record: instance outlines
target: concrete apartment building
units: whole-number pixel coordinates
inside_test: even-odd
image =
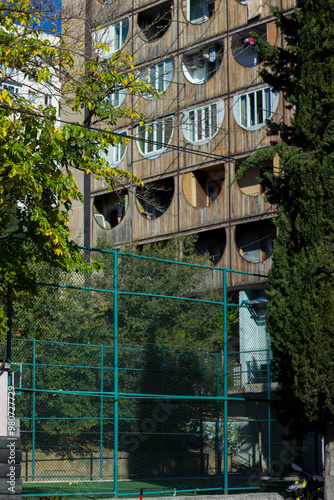
[[[115,51],[122,50],[135,56],[136,75],[142,80],[146,78],[158,91],[159,97],[139,97],[124,91],[111,96],[115,106],[129,106],[143,113],[149,128],[139,122],[121,120],[116,132],[135,137],[129,143],[110,148],[108,159],[111,165],[129,171],[142,179],[144,186],[123,185],[110,192],[104,182],[87,177],[78,179],[85,194],[85,206],[75,206],[72,218],[72,235],[76,241],[89,247],[97,247],[102,239],[115,248],[129,242],[141,246],[153,242],[190,234],[198,234],[197,251],[210,253],[210,265],[255,273],[238,285],[239,303],[253,303],[263,298],[267,272],[270,268],[275,227],[272,221],[276,209],[265,201],[258,179],[264,169],[275,169],[276,162],[250,169],[238,180],[233,182],[240,163],[256,149],[266,147],[271,139],[267,135],[266,120],[271,117],[276,121],[289,120],[281,95],[272,91],[259,76],[261,63],[254,38],[255,33],[272,44],[282,45],[281,35],[277,30],[270,7],[276,5],[287,12],[293,8],[294,0],[136,0],[89,0],[81,6],[92,28],[92,43],[105,42],[111,49],[92,49],[92,54],[101,58],[110,58]],[[255,314],[244,312],[239,317],[239,345],[243,351],[270,348],[264,320],[263,299]],[[242,373],[246,374],[251,361],[245,356],[240,361]],[[252,332],[250,337],[245,326],[250,323]],[[262,366],[263,359],[254,362]],[[75,1],[66,5],[79,5]]]
[[[107,59],[118,49],[133,54],[138,78],[146,79],[159,92],[159,97],[139,97],[123,91],[111,97],[115,106],[130,106],[144,114],[147,127],[139,122],[121,120],[115,132],[134,137],[129,143],[110,148],[108,159],[111,165],[131,172],[143,181],[144,187],[131,184],[119,186],[111,193],[103,182],[87,177],[79,180],[86,195],[84,208],[76,205],[72,219],[72,234],[78,243],[97,248],[101,240],[107,241],[113,249],[129,242],[139,246],[180,236],[197,234],[197,252],[209,251],[211,266],[253,273],[237,285],[228,282],[228,288],[236,290],[239,304],[246,303],[252,308],[240,308],[238,328],[239,360],[236,364],[235,385],[229,392],[265,394],[270,362],[261,351],[271,350],[265,323],[265,306],[264,291],[267,273],[271,266],[273,245],[275,208],[266,202],[258,180],[264,170],[278,168],[278,161],[251,169],[234,182],[239,165],[256,149],[266,147],[271,139],[267,134],[266,120],[272,117],[275,122],[290,121],[282,95],[273,91],[259,76],[261,63],[254,38],[255,33],[273,45],[282,46],[283,40],[276,27],[270,6],[277,6],[288,13],[293,9],[295,0],[124,0],[94,0],[85,4],[85,9],[93,28],[92,42],[106,42],[111,50],[97,49],[96,56]],[[281,429],[275,428],[274,435],[280,436]]]
[[[123,186],[111,193],[101,181],[86,178],[86,222],[83,228],[83,207],[76,207],[72,221],[73,236],[81,244],[95,247],[100,237],[109,241],[111,246],[119,247],[129,241],[138,245],[188,234],[198,234],[198,250],[211,252],[211,265],[266,274],[271,265],[272,241],[276,230],[271,222],[276,210],[265,201],[258,180],[263,168],[274,168],[270,165],[249,170],[241,179],[233,183],[240,162],[249,156],[254,149],[265,147],[269,142],[266,132],[266,120],[273,115],[276,121],[286,120],[282,96],[273,92],[257,75],[261,64],[252,33],[256,33],[271,43],[280,45],[282,41],[273,21],[270,6],[275,5],[287,10],[293,7],[294,0],[203,0],[159,1],[127,0],[123,1],[95,0],[88,10],[93,29],[93,40],[107,43],[112,51],[99,50],[99,57],[111,57],[112,52],[121,49],[134,55],[137,74],[144,75],[160,94],[158,98],[143,98],[122,92],[112,97],[116,106],[130,105],[144,113],[149,130],[138,123],[122,120],[117,131],[136,137],[129,144],[111,148],[108,157],[110,163],[133,173],[142,179],[145,187]]]

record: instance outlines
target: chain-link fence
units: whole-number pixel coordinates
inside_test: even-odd
[[[173,262],[116,252],[89,252],[89,259],[99,258],[104,268],[89,275],[75,273],[68,275],[40,267],[38,296],[18,296],[12,306],[12,381],[16,388],[16,415],[19,419],[23,453],[21,474],[24,481],[23,496],[138,496],[140,492],[160,494],[187,492],[226,492],[261,488],[278,463],[277,457],[282,454],[281,436],[269,403],[277,387],[265,323],[265,277],[210,267]]]

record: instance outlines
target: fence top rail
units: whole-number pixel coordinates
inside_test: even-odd
[[[150,260],[172,264],[176,264],[191,267],[206,269],[213,271],[214,270],[221,272],[225,271],[231,273],[253,276],[257,276],[265,278],[268,276],[265,274],[255,273],[244,271],[233,270],[228,268],[218,267],[213,267],[208,265],[204,265],[196,264],[185,262],[168,260],[154,257],[150,257],[141,255],[124,252],[117,250],[112,250],[102,249],[91,247],[79,247],[80,249],[88,251],[93,251],[103,253],[132,257],[141,259]]]
[[[198,356],[219,356],[223,353],[221,350],[215,351],[198,351],[176,350],[160,348],[153,349],[145,347],[129,346],[118,346],[118,350],[146,351],[151,351],[176,354],[195,354]],[[46,344],[54,344],[70,346],[77,346],[90,348],[109,349],[113,350],[115,346],[104,344],[90,344],[70,342],[65,342],[50,340],[34,339],[15,337],[11,340],[16,341],[25,342],[37,343]],[[229,351],[228,354],[230,355],[244,353],[271,353],[271,348],[265,348],[263,349],[244,350],[236,351]],[[30,364],[28,363],[21,363],[24,364]],[[42,364],[44,367],[45,363]]]

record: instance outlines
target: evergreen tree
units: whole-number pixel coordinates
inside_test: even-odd
[[[281,418],[286,423],[295,421],[294,427],[305,432],[316,429],[324,433],[326,450],[325,481],[325,498],[332,498],[334,489],[334,265],[334,49],[333,25],[334,0],[297,0],[295,12],[287,17],[276,10],[277,22],[285,37],[285,46],[279,49],[259,40],[259,49],[264,61],[264,68],[261,72],[263,79],[275,89],[282,91],[291,111],[292,118],[289,123],[279,122],[275,116],[269,125],[270,133],[280,133],[280,142],[274,142],[268,149],[256,152],[251,160],[252,164],[261,164],[278,153],[280,160],[280,173],[265,173],[263,181],[268,200],[277,206],[277,235],[269,281],[269,301],[267,323],[271,338],[277,373],[281,382]]]

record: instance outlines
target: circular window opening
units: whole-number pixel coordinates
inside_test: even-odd
[[[274,45],[276,41],[277,33],[276,27],[272,22],[267,24],[263,24],[259,26],[248,28],[233,35],[232,38],[232,53],[237,62],[243,66],[250,67],[258,65],[261,61],[261,59],[257,50],[256,35],[260,37],[262,40],[267,41]]]
[[[218,132],[222,125],[224,119],[225,109],[224,101],[222,100],[207,105],[188,110],[183,113],[182,125],[181,125],[183,134],[186,141],[195,144],[204,144],[210,141]]]
[[[172,20],[173,2],[167,1],[155,6],[145,10],[139,13],[137,19],[137,23],[141,34],[145,41],[154,41],[162,37],[168,29]]]
[[[247,261],[254,263],[260,263],[271,257],[273,250],[273,240],[277,231],[272,221],[267,220],[263,221],[239,225],[236,229],[236,242],[239,254]]]
[[[182,190],[185,198],[190,205],[195,208],[204,208],[210,206],[218,197],[221,191],[225,176],[225,167],[222,165],[208,169],[195,171],[183,174],[182,181]]]
[[[198,239],[195,245],[196,253],[200,255],[207,253],[209,254],[209,265],[217,266],[222,257],[225,249],[226,243],[226,236],[225,229],[217,229],[215,230],[205,231],[198,233]]]
[[[117,191],[118,192],[107,193],[103,195],[96,196],[94,200],[94,218],[100,227],[104,229],[110,229],[115,227],[121,222],[125,215],[127,210],[128,206],[129,195],[127,190]]]
[[[183,14],[188,21],[193,24],[200,24],[206,21],[213,16],[218,7],[220,0],[186,0],[183,4]]]
[[[119,50],[124,46],[129,33],[129,18],[125,18],[107,27],[94,31],[92,35],[94,44],[98,44],[95,48],[98,55],[101,59],[107,59],[111,58],[113,53]],[[104,47],[105,43],[108,47],[108,50]]]
[[[143,186],[136,188],[136,205],[138,210],[143,217],[150,220],[156,219],[162,216],[168,209],[172,201],[174,194],[174,178],[167,178],[157,181],[148,183]]]
[[[267,162],[260,166],[250,166],[243,174],[241,178],[236,181],[237,185],[242,192],[244,194],[248,196],[258,196],[263,194],[264,190],[260,182],[265,172],[273,173],[273,161],[270,162]],[[247,158],[243,158],[238,160],[235,168],[236,175],[241,165],[244,161],[247,161]]]
[[[209,80],[219,69],[223,56],[223,42],[219,41],[209,45],[186,52],[183,57],[182,64],[183,72],[186,78],[190,83],[197,84],[202,84]]]
[[[161,62],[148,68],[140,74],[139,79],[144,82],[150,85],[160,94],[166,92],[173,79],[174,71],[174,59],[170,59]],[[157,96],[147,95],[143,94],[143,98],[144,97],[152,98]]]

